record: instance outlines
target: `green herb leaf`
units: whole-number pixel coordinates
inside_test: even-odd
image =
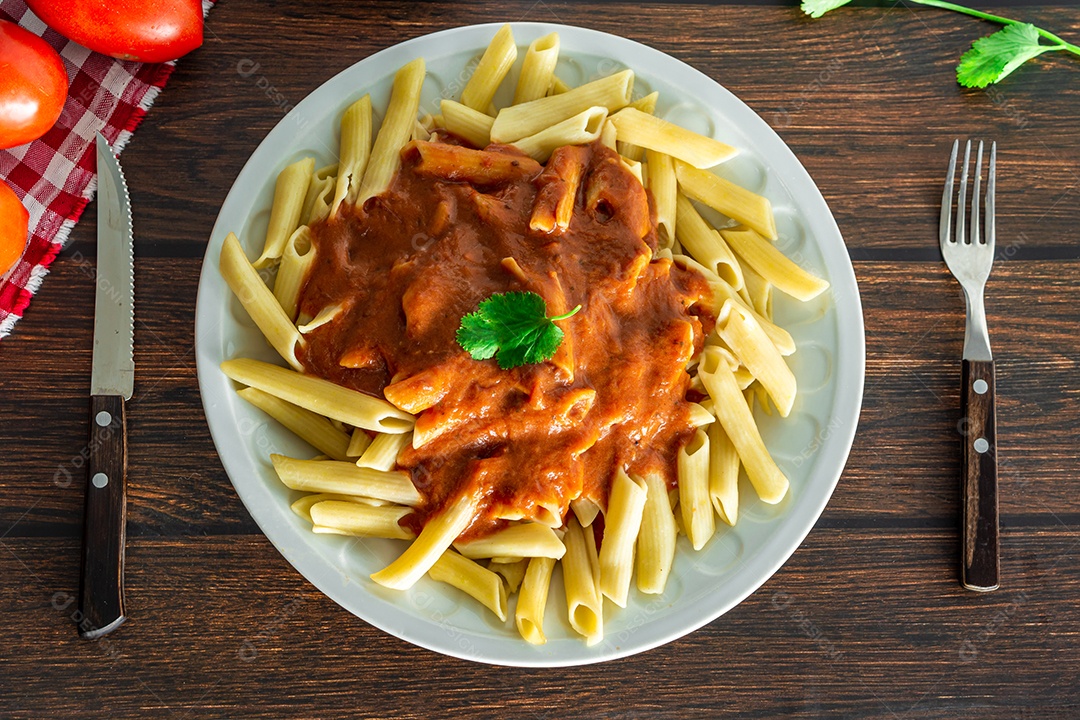
[[[801,8],[804,13],[814,18],[818,18],[828,12],[844,5],[848,4],[852,0],[803,0]]]
[[[476,360],[485,360],[495,356],[501,369],[509,369],[523,365],[543,362],[553,356],[563,340],[564,332],[553,322],[569,318],[581,309],[580,305],[567,314],[551,318],[546,317],[546,306],[542,297],[533,292],[509,292],[491,296],[480,303],[477,310],[463,317],[457,335],[458,344]]]
[[[1054,46],[1040,44],[1038,31],[1033,24],[1009,25],[991,35],[976,40],[968,51],[963,55],[957,68],[957,80],[962,86],[984,88],[1003,79],[1027,61],[1049,50],[1058,49]]]
[[[911,3],[944,9],[1004,25],[1004,29],[974,42],[970,50],[964,54],[956,72],[958,83],[963,86],[984,88],[1003,79],[1029,60],[1048,51],[1066,51],[1080,57],[1080,46],[1067,42],[1053,33],[1030,24],[963,6],[947,0],[907,0]],[[815,18],[846,4],[851,0],[802,0],[802,11]],[[1039,43],[1041,38],[1050,44]]]

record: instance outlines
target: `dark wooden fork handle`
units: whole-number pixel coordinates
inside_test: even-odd
[[[123,583],[126,527],[126,423],[123,398],[119,396],[92,396],[87,466],[88,470],[85,500],[82,575],[79,604],[78,627],[81,637],[95,639],[112,631],[124,621]]]
[[[964,445],[961,496],[961,582],[966,589],[977,591],[992,591],[999,587],[999,537],[995,395],[995,370],[993,361],[978,361],[964,360],[962,372],[963,380],[962,400],[966,427]]]

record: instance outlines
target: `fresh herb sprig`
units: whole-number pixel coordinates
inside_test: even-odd
[[[1055,34],[1027,23],[983,12],[942,0],[907,0],[912,3],[949,10],[1004,25],[1003,29],[975,41],[972,46],[961,58],[956,70],[957,80],[961,86],[983,88],[999,82],[1029,60],[1046,52],[1065,51],[1080,56],[1080,47],[1067,42]],[[852,0],[803,0],[802,5],[803,12],[815,18],[844,5]]]
[[[477,310],[463,317],[456,336],[459,345],[475,359],[484,360],[495,357],[500,368],[505,369],[542,362],[552,357],[563,341],[564,331],[553,323],[569,318],[581,310],[581,304],[563,315],[547,318],[545,302],[540,295],[530,292],[509,292],[493,295],[480,302]]]

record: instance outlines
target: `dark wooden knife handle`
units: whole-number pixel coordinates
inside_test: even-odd
[[[995,369],[993,361],[974,361],[964,360],[962,372],[963,383],[962,399],[966,428],[964,443],[961,495],[961,582],[966,589],[978,591],[992,591],[999,587],[999,534],[995,393]]]
[[[126,426],[124,400],[122,396],[91,396],[84,522],[83,549],[78,629],[82,637],[92,639],[103,636],[121,624],[125,619],[123,603],[123,581],[126,527]]]

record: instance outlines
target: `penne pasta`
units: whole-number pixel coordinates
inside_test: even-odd
[[[811,300],[829,287],[828,281],[813,276],[788,258],[753,229],[740,228],[722,231],[725,238],[742,260],[776,288],[802,301]]]
[[[566,553],[562,559],[563,579],[564,589],[570,625],[575,631],[584,636],[588,645],[593,645],[601,641],[603,637],[602,597],[598,591],[598,565],[590,557],[590,551],[586,543],[586,533],[591,534],[591,530],[584,531],[576,519],[570,519],[563,540],[566,546]]]
[[[461,95],[461,103],[479,112],[487,112],[495,93],[517,58],[517,51],[510,24],[505,24],[500,28],[491,41]]]
[[[592,82],[569,91],[502,109],[496,117],[491,132],[492,142],[510,143],[538,133],[544,129],[580,114],[593,107],[604,107],[609,113],[624,107],[629,101],[634,76],[630,69]]]
[[[762,501],[771,504],[779,503],[787,492],[789,483],[769,454],[761,438],[755,421],[738,386],[731,368],[715,347],[708,347],[703,352],[699,364],[698,373],[710,395],[714,398],[718,421],[733,444],[752,484]]]
[[[352,431],[351,438],[346,452],[347,458],[359,458],[370,445],[372,441],[371,436],[361,428],[357,428]]]
[[[433,580],[446,583],[470,595],[494,613],[502,621],[507,620],[508,600],[506,588],[500,576],[451,550],[445,550],[427,572]]]
[[[270,266],[280,258],[286,242],[299,225],[315,163],[314,158],[304,158],[288,166],[279,173],[275,187],[275,192],[263,252],[253,265],[258,269],[262,269]]]
[[[475,147],[479,149],[485,149],[490,143],[490,133],[494,119],[490,116],[449,99],[445,99],[440,102],[443,119],[443,127],[450,132],[466,140]]]
[[[364,95],[361,99],[351,105],[345,112],[341,121],[341,130],[339,172],[337,177],[334,196],[329,209],[329,216],[334,218],[341,203],[347,199],[354,201],[359,191],[361,182],[371,153],[372,113],[370,95]]]
[[[705,170],[698,169],[684,162],[676,160],[676,174],[680,188],[687,197],[701,202],[726,216],[746,225],[757,231],[770,240],[776,240],[777,234],[774,215],[769,200]]]
[[[350,439],[348,435],[338,429],[324,417],[252,387],[248,387],[237,391],[240,397],[269,415],[286,428],[324,454],[335,460],[346,461]]]
[[[677,192],[676,201],[676,234],[685,251],[710,271],[732,286],[737,291],[743,286],[744,281],[740,264],[721,235],[709,226],[686,196]]]
[[[553,74],[551,86],[548,92],[548,95],[557,95],[565,93],[572,89],[569,85]]]
[[[731,350],[735,356],[754,378],[758,380],[776,405],[782,417],[788,417],[796,396],[796,379],[775,346],[749,311],[728,300],[726,321],[717,330],[719,336]]]
[[[655,91],[629,104],[626,109],[632,108],[648,115],[654,114],[659,95],[659,93]],[[643,161],[646,149],[638,145],[621,140],[620,139],[617,144],[618,153],[630,160]]]
[[[601,593],[620,607],[625,607],[634,565],[635,544],[640,530],[647,491],[644,481],[640,478],[633,478],[620,468],[612,484],[605,522],[604,537],[599,552],[599,586]]]
[[[716,512],[725,523],[732,526],[737,522],[739,498],[738,481],[740,462],[736,451],[721,424],[717,422],[710,426],[707,431],[709,439],[709,496]]]
[[[675,517],[669,500],[667,482],[660,473],[648,473],[641,479],[646,488],[646,493],[640,529],[637,540],[637,558],[636,563],[637,587],[640,592],[650,594],[662,594],[673,565],[678,531]]]
[[[310,492],[333,493],[366,497],[413,507],[420,503],[421,498],[407,473],[397,471],[387,472],[358,467],[353,463],[328,460],[302,460],[271,453],[271,461],[280,480],[290,489]]]
[[[559,149],[551,158],[538,180],[539,187],[530,221],[530,229],[541,232],[559,234],[566,231],[569,227],[582,177],[585,167],[585,152],[583,148],[568,147]]]
[[[406,433],[412,428],[412,417],[385,401],[335,384],[317,377],[306,375],[263,362],[249,359],[236,359],[222,362],[221,369],[226,375],[239,383],[253,387],[316,413],[348,424],[377,432],[392,433]]]
[[[229,233],[223,243],[219,259],[220,272],[234,294],[272,347],[294,368],[298,370],[302,367],[296,355],[296,347],[304,342],[295,326],[247,258],[237,238],[233,233]]]
[[[531,644],[542,645],[547,642],[543,630],[544,619],[551,578],[555,560],[551,558],[535,557],[530,560],[521,586],[515,613],[515,622],[521,637]]]
[[[479,539],[455,543],[454,547],[464,556],[470,558],[517,557],[548,557],[560,560],[565,553],[565,546],[551,527],[536,522],[527,522],[509,526]]]
[[[626,107],[611,116],[611,122],[616,126],[621,141],[663,153],[698,168],[709,168],[733,158],[738,152],[736,148],[716,140],[694,132],[632,107]]]
[[[605,112],[605,119],[601,125],[598,137],[602,145],[612,150],[617,150],[617,131],[614,125],[607,121]]]
[[[570,502],[570,507],[580,524],[584,527],[589,527],[600,513],[600,508],[598,504],[591,499],[584,496],[580,496]]]
[[[695,427],[700,427],[711,424],[715,422],[715,417],[711,411],[701,404],[697,403],[690,403],[690,413],[691,417],[690,422]]]
[[[300,290],[308,272],[314,263],[316,255],[310,239],[310,228],[305,225],[299,227],[288,240],[283,251],[274,284],[273,294],[289,319],[294,321],[298,314],[297,302]]]
[[[763,316],[757,314],[739,295],[729,284],[718,279],[714,282],[709,283],[713,296],[712,313],[718,317],[724,313],[724,307],[727,302],[731,301],[751,313],[775,345],[781,354],[785,356],[791,355],[795,351],[796,347],[793,339],[788,332]],[[684,260],[676,257],[675,262],[682,264]]]
[[[388,505],[375,507],[353,502],[333,500],[326,500],[312,505],[309,510],[312,519],[314,532],[328,534],[341,534],[362,537],[375,537],[399,539],[410,539],[416,536],[411,530],[399,524],[400,520],[412,512],[412,508],[393,505]]]
[[[629,170],[644,188],[643,163],[636,161],[623,158],[620,160],[624,166]]]
[[[356,462],[357,467],[365,467],[385,471],[396,468],[398,456],[411,443],[412,433],[396,434],[390,434],[382,433],[377,435]]]
[[[438,365],[412,376],[397,380],[384,388],[384,395],[389,401],[402,410],[416,415],[432,407],[442,400],[451,389],[456,368],[450,365]]]
[[[384,501],[370,498],[333,493],[315,493],[304,495],[290,505],[290,509],[296,514],[313,524],[310,508],[317,503],[329,500],[352,502],[373,507],[379,507],[389,504]]]
[[[393,589],[403,590],[412,587],[416,581],[430,570],[452,543],[470,524],[480,501],[480,493],[473,492],[464,494],[438,514],[429,518],[420,534],[404,553],[384,569],[371,575],[371,579],[380,584]],[[503,587],[500,579],[499,588]]]
[[[744,274],[744,286],[737,291],[738,295],[742,300],[745,305],[752,308],[753,307],[753,303],[745,286],[745,271]]]
[[[529,562],[528,558],[512,559],[514,558],[493,558],[489,561],[488,568],[502,577],[507,589],[508,593],[516,593],[524,577]]]
[[[413,130],[410,136],[410,140],[417,141],[430,141],[432,133],[426,128],[423,122],[419,119],[414,122]]]
[[[338,165],[334,164],[316,170],[312,175],[301,213],[300,221],[302,225],[311,225],[321,220],[329,215],[329,210],[335,191]]]
[[[561,48],[558,32],[539,37],[525,50],[510,106],[497,110],[494,102],[519,55],[510,25],[502,25],[480,57],[459,99],[440,98],[438,115],[418,114],[427,67],[420,57],[397,70],[385,109],[364,95],[340,115],[339,163],[317,169],[311,157],[291,163],[278,174],[263,251],[251,264],[235,234],[224,238],[219,261],[220,273],[272,347],[291,367],[238,357],[220,364],[240,396],[322,453],[314,459],[269,455],[294,514],[310,522],[313,534],[410,540],[394,560],[369,576],[375,584],[406,591],[425,575],[473,596],[505,623],[510,594],[518,593],[513,624],[529,644],[546,644],[544,621],[555,565],[560,562],[569,626],[592,647],[604,639],[604,597],[625,608],[632,581],[642,594],[662,595],[672,575],[680,531],[700,551],[717,531],[716,514],[730,526],[738,520],[741,469],[764,503],[781,503],[791,487],[763,442],[753,406],[788,417],[799,389],[785,358],[797,349],[791,334],[773,322],[773,288],[807,301],[830,287],[775,248],[776,224],[770,200],[706,170],[737,155],[737,148],[656,117],[657,92],[631,102],[635,77],[629,69],[571,88],[554,74]],[[656,354],[617,368],[621,347],[643,333]],[[538,299],[559,332],[525,314],[526,304]],[[714,229],[704,205],[725,216]],[[256,270],[277,268],[269,284]],[[376,110],[386,110],[373,139]],[[342,552],[364,544],[338,542]]]
[[[734,375],[740,390],[745,390],[757,381],[756,380],[750,371],[746,367],[739,365],[733,372]]]
[[[586,549],[586,555],[590,566],[596,592],[602,604],[602,600],[600,588],[600,577],[599,552],[595,532],[586,530],[583,528],[581,533]]]
[[[542,167],[531,158],[504,152],[493,152],[435,143],[413,142],[404,150],[405,155],[415,154],[420,158],[414,170],[419,174],[454,181],[462,181],[480,185],[499,183],[540,174]]]
[[[558,59],[560,42],[558,33],[553,32],[533,41],[526,52],[512,102],[515,105],[535,100],[544,97],[552,83],[554,69]]]
[[[585,110],[574,116],[551,126],[538,133],[516,140],[511,144],[538,162],[546,162],[556,148],[568,145],[582,145],[590,143],[600,137],[607,117],[607,111],[604,107],[596,106]]]
[[[419,105],[420,90],[425,76],[425,64],[423,58],[418,58],[399,69],[395,76],[391,97],[357,194],[356,204],[362,206],[368,199],[384,192],[400,165],[400,152],[411,136]]]
[[[747,263],[741,263],[744,277],[744,290],[750,307],[761,316],[771,320],[772,310],[772,284],[767,281]]]
[[[314,318],[297,326],[300,333],[305,335],[322,326],[335,320],[345,309],[342,304],[338,303],[324,307]]]
[[[677,215],[677,184],[673,160],[670,156],[646,149],[645,154],[647,160],[646,185],[653,196],[657,217],[657,225],[659,244],[661,248],[670,248],[676,239]]]
[[[536,522],[554,529],[562,527],[564,523],[563,516],[563,509],[558,502],[542,502],[537,505],[535,509],[535,515],[532,519]]]
[[[715,532],[713,509],[709,494],[709,438],[705,430],[699,427],[687,445],[680,450],[677,463],[678,475],[679,503],[684,531],[695,550],[700,550]]]

